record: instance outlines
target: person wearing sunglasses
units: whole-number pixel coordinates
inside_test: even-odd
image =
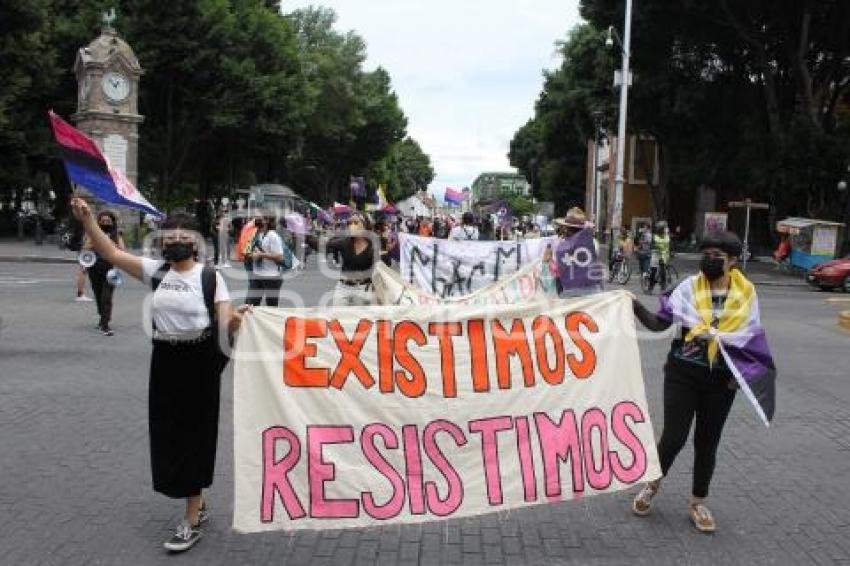
[[[327,245],[328,251],[335,254],[339,258],[340,278],[334,292],[333,302],[334,306],[345,306],[368,305],[374,302],[371,281],[372,272],[376,263],[380,260],[380,244],[376,235],[372,231],[372,227],[368,217],[355,212],[349,219],[347,234],[332,238]]]

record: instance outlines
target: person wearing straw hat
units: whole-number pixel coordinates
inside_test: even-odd
[[[556,287],[559,295],[563,297],[574,296],[581,296],[601,291],[603,275],[598,268],[598,244],[592,234],[592,224],[588,222],[584,211],[579,207],[571,207],[565,217],[554,219],[558,241],[557,245],[547,247],[543,259],[549,264],[552,274],[556,279]]]

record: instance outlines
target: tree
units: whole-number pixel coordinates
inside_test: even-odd
[[[850,4],[838,0],[786,2],[757,1],[695,0],[684,3],[643,0],[634,18],[633,66],[636,78],[630,95],[629,118],[635,130],[652,132],[664,148],[669,195],[690,194],[697,185],[711,186],[728,198],[747,196],[771,201],[777,214],[834,215],[838,174],[847,163],[848,133],[841,116],[840,103],[850,89]],[[623,0],[582,0],[581,15],[600,29],[620,23],[623,11]]]
[[[561,66],[553,72],[544,72],[544,87],[535,105],[535,116],[517,132],[511,142],[509,156],[510,162],[535,184],[535,194],[541,198],[555,201],[556,207],[561,213],[573,204],[583,201],[586,166],[586,139],[592,138],[595,126],[592,116],[595,111],[604,111],[610,116],[611,85],[610,80],[612,66],[610,55],[604,48],[604,35],[591,25],[580,25],[571,32],[566,41],[556,44],[563,59]]]
[[[301,186],[305,186],[309,195],[323,201],[347,196],[347,179],[352,174],[362,174],[387,155],[391,147],[405,136],[406,119],[391,88],[390,76],[381,67],[369,73],[363,71],[362,65],[366,58],[365,42],[353,32],[340,33],[333,29],[337,15],[328,8],[310,8],[295,11],[291,17],[297,31],[303,61],[302,65],[307,87],[305,99],[307,115],[303,136],[291,160],[291,165]]]
[[[387,198],[393,203],[413,195],[417,190],[423,190],[433,181],[435,174],[428,155],[423,152],[420,146],[414,139],[408,137],[403,140],[394,144],[386,157],[374,164],[369,173],[369,178],[376,184],[384,184],[387,188]]]

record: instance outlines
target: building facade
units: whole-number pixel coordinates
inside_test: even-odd
[[[473,183],[471,189],[472,194],[471,199],[473,205],[494,200],[501,194],[505,192],[519,194],[525,196],[530,196],[531,191],[531,187],[525,177],[513,172],[486,172],[480,174]]]
[[[653,217],[652,195],[647,176],[651,175],[651,184],[656,185],[661,181],[657,143],[649,136],[631,136],[627,140],[624,164],[624,176],[622,218],[622,227],[633,231],[639,223],[652,221]],[[615,136],[611,136],[608,141],[596,145],[592,139],[587,142],[587,155],[585,203],[586,211],[596,225],[598,230],[607,233],[612,229],[611,221],[613,217],[615,200],[615,184],[617,153],[617,140]]]

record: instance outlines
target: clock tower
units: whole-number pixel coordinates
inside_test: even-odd
[[[143,119],[138,110],[139,79],[143,72],[134,53],[127,43],[119,37],[112,24],[115,18],[115,11],[104,14],[102,33],[88,45],[78,51],[74,65],[74,71],[78,85],[78,101],[77,112],[71,116],[78,128],[92,137],[114,167],[123,171],[128,179],[136,186],[138,179],[138,128]]]

